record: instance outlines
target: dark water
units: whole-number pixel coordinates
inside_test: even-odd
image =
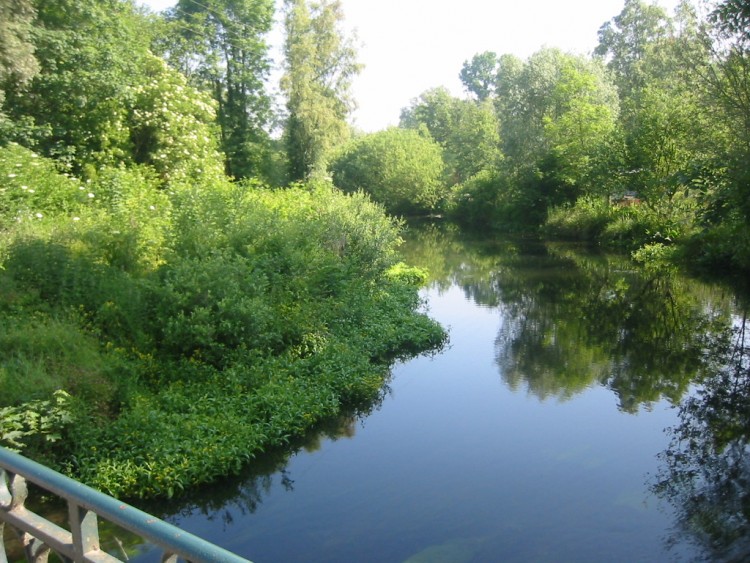
[[[689,280],[668,271],[639,271],[627,258],[599,255],[562,245],[501,241],[468,241],[442,229],[428,227],[411,232],[405,251],[407,262],[431,269],[433,282],[425,292],[430,314],[450,329],[451,345],[436,357],[421,357],[396,366],[383,402],[365,417],[341,417],[287,458],[284,452],[260,461],[247,475],[206,491],[205,498],[162,509],[171,522],[256,562],[336,562],[603,561],[742,560],[747,551],[750,508],[750,465],[746,460],[750,405],[742,302],[729,290]]]

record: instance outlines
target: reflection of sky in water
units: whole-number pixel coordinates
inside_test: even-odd
[[[593,385],[565,403],[552,399],[542,401],[524,392],[509,391],[497,369],[495,341],[501,324],[499,309],[478,307],[457,287],[442,292],[430,291],[430,314],[451,329],[451,346],[441,355],[416,359],[395,368],[391,396],[357,428],[353,439],[327,440],[319,451],[299,453],[289,461],[288,474],[294,482],[294,492],[284,492],[278,474],[256,513],[242,515],[239,509],[229,508],[234,522],[226,525],[220,516],[210,523],[197,516],[179,519],[179,525],[257,562],[286,561],[526,561],[665,561],[662,540],[671,521],[646,494],[645,478],[657,468],[656,454],[665,448],[666,438],[661,429],[674,423],[676,413],[662,402],[635,415],[618,411],[616,396],[609,390]]]

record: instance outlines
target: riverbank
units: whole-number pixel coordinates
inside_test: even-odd
[[[275,190],[223,181],[171,185],[167,192],[144,170],[102,170],[97,181],[84,184],[56,172],[53,165],[24,149],[4,148],[4,163],[19,182],[3,225],[0,278],[0,383],[3,389],[0,437],[5,444],[112,495],[122,497],[167,497],[237,471],[259,452],[284,443],[346,407],[376,399],[393,359],[442,346],[447,336],[441,327],[420,312],[419,285],[425,274],[398,264],[399,226],[361,195],[345,196],[326,184]]]

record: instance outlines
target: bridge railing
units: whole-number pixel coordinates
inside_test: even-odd
[[[8,563],[4,540],[4,526],[7,525],[19,534],[28,561],[32,563],[45,563],[51,551],[57,554],[64,560],[79,563],[108,563],[122,561],[100,549],[98,521],[101,518],[135,534],[162,549],[162,562],[175,563],[179,561],[215,563],[249,563],[247,560],[129,505],[67,477],[7,449],[0,447],[0,563]],[[65,500],[68,506],[69,530],[61,527],[31,511],[25,505],[28,496],[27,481]]]

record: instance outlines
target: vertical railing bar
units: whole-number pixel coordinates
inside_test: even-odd
[[[100,547],[97,514],[92,511],[83,509],[78,503],[73,500],[69,500],[68,504],[69,512],[69,520],[73,543],[74,554],[77,559],[83,560],[86,553],[93,551],[98,551]]]
[[[28,489],[25,477],[22,475],[15,473],[10,473],[10,489],[11,499],[9,508],[12,510],[18,508],[23,508],[28,495]]]
[[[12,496],[9,487],[9,473],[2,467],[0,467],[0,508],[9,508],[12,500]]]

